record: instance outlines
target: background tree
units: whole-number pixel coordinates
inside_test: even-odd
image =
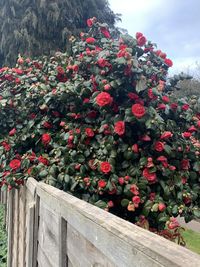
[[[107,0],[27,0],[0,0],[0,65],[11,65],[15,64],[17,55],[20,53],[27,56],[33,57],[43,55],[48,55],[59,49],[61,50],[65,50],[67,46],[67,41],[71,33],[75,35],[85,28],[87,18],[93,17],[97,17],[99,21],[103,21],[109,24],[109,26],[113,26],[117,17],[111,10]]]

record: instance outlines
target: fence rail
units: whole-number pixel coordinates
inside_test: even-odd
[[[200,256],[165,239],[138,227],[115,216],[57,189],[43,183],[39,183],[30,177],[27,184],[19,190],[13,190],[8,195],[7,205],[8,209],[7,213],[8,235],[8,267],[99,267],[180,267],[185,266],[196,267],[200,267]]]

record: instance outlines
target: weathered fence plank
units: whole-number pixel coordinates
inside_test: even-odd
[[[8,199],[8,224],[9,238],[8,236],[9,254],[8,259],[13,257],[13,260],[8,260],[8,267],[92,267],[180,267],[185,266],[196,267],[200,267],[200,256],[163,238],[138,227],[115,216],[50,186],[42,183],[38,183],[33,179],[30,178],[23,190],[18,192],[10,191]]]

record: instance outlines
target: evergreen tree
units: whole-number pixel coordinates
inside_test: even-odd
[[[107,0],[0,0],[0,66],[5,65],[11,65],[15,64],[18,53],[32,57],[43,55],[48,55],[58,50],[65,50],[66,48],[68,38],[71,34],[75,35],[86,27],[86,20],[91,17],[97,17],[99,21],[107,22],[111,26],[113,26],[117,17],[111,10]]]

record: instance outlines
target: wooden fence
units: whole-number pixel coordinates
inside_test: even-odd
[[[165,239],[138,227],[115,216],[57,189],[43,183],[38,183],[34,179],[30,178],[25,186],[18,190],[11,191],[8,195],[7,209],[8,239],[8,267],[112,267],[174,267],[200,267],[200,256]]]

